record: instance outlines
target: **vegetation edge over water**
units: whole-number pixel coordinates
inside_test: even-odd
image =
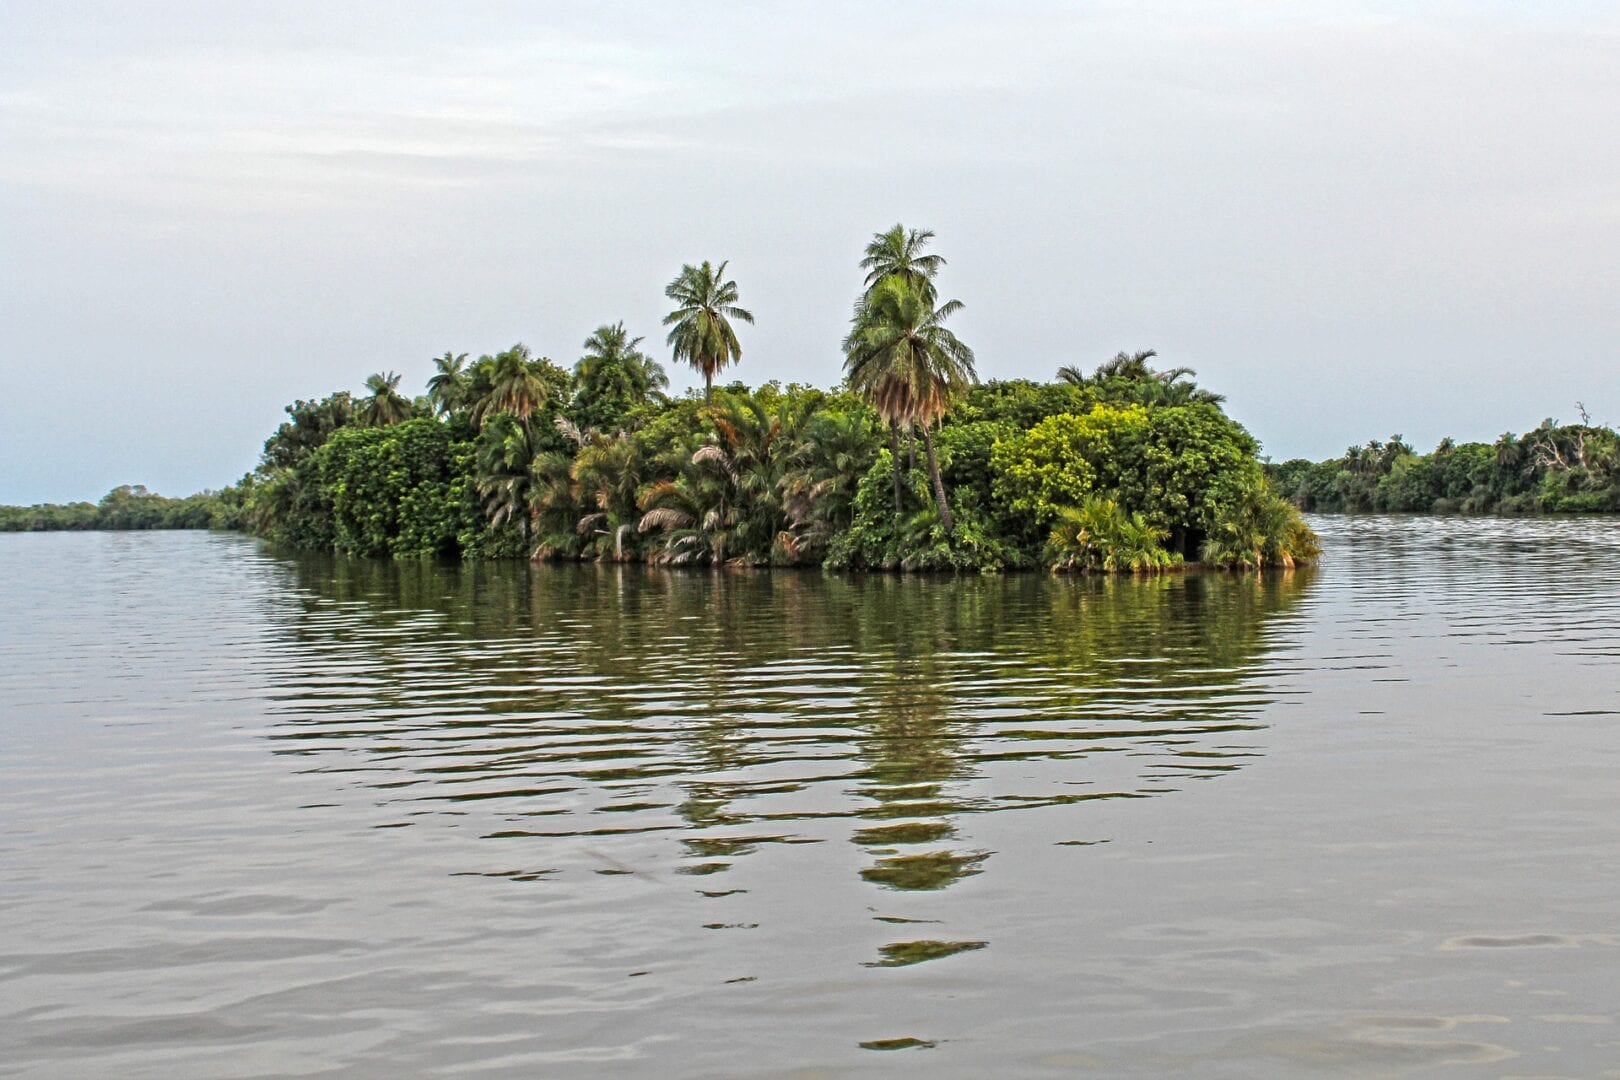
[[[1611,427],[1594,425],[1582,407],[1578,424],[1560,424],[1549,418],[1526,434],[1504,433],[1494,443],[1441,441],[1430,454],[1419,454],[1398,435],[1349,448],[1342,457],[1318,463],[1299,458],[1267,467],[1275,487],[1303,510],[1320,512],[1529,513],[1610,513],[1620,511],[1620,437]]]
[[[1154,369],[1154,352],[1122,353],[1090,373],[1063,367],[1054,382],[978,381],[973,350],[946,325],[963,304],[938,297],[943,258],[928,250],[933,233],[896,226],[873,237],[859,265],[865,271],[844,344],[846,381],[839,387],[715,385],[719,374],[743,358],[737,327],[753,321],[724,262],[685,265],[665,291],[674,308],[664,321],[671,355],[703,375],[704,392],[671,399],[664,371],[619,322],[598,327],[570,371],[520,345],[471,361],[446,351],[421,397],[405,398],[394,373],[372,375],[361,398],[343,391],[287,406],[288,419],[266,442],[259,468],[228,489],[179,501],[121,488],[96,506],[4,508],[0,528],[241,527],[291,546],[370,556],[487,558],[518,557],[715,565],[821,565],[855,569],[1163,571],[1195,561],[1225,567],[1289,566],[1318,556],[1315,536],[1267,477],[1257,442],[1185,368]]]

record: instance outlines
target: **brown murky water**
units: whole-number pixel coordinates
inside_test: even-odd
[[[239,536],[190,534],[0,535],[0,1077],[495,1076],[1620,1076],[1620,522],[1320,519],[1328,560],[1314,573],[1123,580],[840,577],[813,573],[718,574],[589,567],[436,567],[285,558]]]

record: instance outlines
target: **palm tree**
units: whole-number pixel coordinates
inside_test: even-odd
[[[478,440],[475,487],[483,500],[485,513],[496,528],[508,521],[516,521],[523,538],[529,538],[531,520],[537,507],[532,504],[534,448],[529,430],[510,412],[493,415]]]
[[[930,430],[976,379],[973,352],[943,324],[964,305],[954,299],[936,308],[931,298],[931,291],[900,275],[883,278],[874,288],[844,345],[846,354],[845,370],[851,385],[892,425],[922,426],[932,486],[946,533],[951,534],[953,527]]]
[[[1518,465],[1522,457],[1522,445],[1514,432],[1506,432],[1499,437],[1495,444],[1496,458],[1497,464],[1504,469],[1510,469]]]
[[[669,382],[662,366],[638,348],[643,338],[630,338],[622,321],[611,325],[600,325],[583,344],[584,354],[576,367],[576,371],[588,371],[597,367],[615,367],[623,369],[633,390],[641,400],[653,393],[667,389]]]
[[[505,413],[515,416],[527,430],[532,413],[545,404],[550,391],[539,369],[543,361],[533,361],[526,346],[518,344],[496,356],[488,371],[489,388],[485,396],[474,405],[474,419],[481,423],[493,415]]]
[[[826,543],[835,533],[852,528],[855,511],[854,497],[860,479],[869,469],[875,455],[873,423],[870,412],[854,409],[847,411],[826,411],[815,416],[805,427],[799,464],[784,475],[781,484],[784,510],[801,549],[811,550]]]
[[[575,394],[571,409],[581,425],[606,429],[616,424],[626,410],[649,400],[668,387],[668,378],[661,365],[637,348],[643,338],[629,336],[623,323],[599,326],[584,342],[584,353],[574,368]]]
[[[1157,356],[1156,350],[1148,349],[1131,353],[1121,352],[1097,367],[1091,376],[1085,376],[1077,366],[1067,365],[1057,371],[1057,380],[1079,387],[1096,385],[1107,393],[1116,391],[1123,394],[1126,399],[1147,406],[1175,406],[1199,403],[1219,405],[1225,401],[1223,396],[1198,388],[1191,378],[1197,373],[1190,367],[1182,366],[1158,371],[1148,363]],[[1128,384],[1122,387],[1110,387],[1109,383]]]
[[[1162,376],[1149,366],[1148,361],[1157,356],[1156,350],[1148,349],[1129,354],[1122,351],[1096,369],[1093,376],[1094,381],[1100,382],[1107,379],[1116,378],[1131,380],[1145,380]]]
[[[814,546],[821,538],[809,536],[814,522],[796,517],[793,511],[806,501],[801,474],[810,464],[814,447],[810,432],[821,413],[822,399],[819,394],[783,395],[771,406],[751,395],[720,394],[710,409],[713,434],[675,466],[676,478],[651,485],[641,495],[640,531],[662,533],[662,552],[655,556],[661,562],[796,562],[807,552],[802,539]]]
[[[582,537],[594,534],[600,542],[593,544],[600,558],[606,558],[610,549],[615,562],[625,560],[624,539],[633,532],[639,519],[637,497],[643,485],[645,465],[638,440],[623,432],[611,437],[593,432],[578,449],[572,468],[576,497],[582,508],[591,507],[576,523],[576,531]]]
[[[868,271],[865,282],[868,297],[883,279],[899,276],[921,289],[930,305],[936,300],[932,280],[947,260],[936,254],[923,254],[923,250],[936,235],[930,230],[907,230],[900,223],[885,232],[875,234],[865,251],[860,267]]]
[[[711,401],[714,375],[727,366],[740,360],[741,350],[731,319],[753,324],[753,314],[737,305],[738,290],[735,282],[724,279],[727,264],[724,260],[716,267],[705,261],[700,266],[684,265],[664,293],[679,306],[663,319],[663,325],[672,327],[666,339],[676,361],[686,363],[703,374],[705,382],[705,402]]]
[[[371,396],[363,401],[359,411],[359,418],[362,424],[373,427],[388,426],[409,419],[412,404],[397,391],[401,376],[391,371],[385,374],[374,374],[368,378],[365,385]]]
[[[867,319],[866,310],[877,287],[888,278],[899,279],[917,288],[924,296],[927,304],[932,305],[937,299],[933,279],[946,261],[941,255],[922,253],[935,236],[932,230],[908,229],[898,223],[889,230],[875,234],[866,247],[859,266],[866,271],[865,290],[856,302],[852,321],[858,329]],[[916,439],[914,430],[905,418],[909,411],[896,396],[890,401],[891,414],[885,417],[889,424],[892,462],[894,466],[893,481],[894,511],[897,519],[901,512],[900,435],[903,426],[907,431],[910,450],[908,468],[916,468]]]
[[[454,412],[464,404],[467,385],[467,373],[465,369],[466,353],[457,355],[448,350],[443,356],[435,359],[435,373],[427,382],[428,396],[438,416]]]

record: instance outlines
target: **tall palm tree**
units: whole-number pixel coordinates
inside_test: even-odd
[[[435,373],[427,382],[428,396],[437,414],[444,415],[454,412],[463,405],[467,387],[466,352],[458,355],[448,351],[442,356],[435,359]]]
[[[846,354],[845,369],[851,386],[867,400],[881,416],[892,424],[922,427],[930,476],[942,524],[948,534],[954,531],[931,432],[953,404],[976,380],[973,351],[944,326],[944,322],[964,306],[953,299],[935,308],[931,291],[899,274],[882,279],[873,290],[844,345]]]
[[[699,266],[685,265],[666,289],[664,294],[679,306],[663,319],[663,325],[672,327],[666,339],[677,362],[684,362],[703,374],[705,382],[705,402],[711,401],[714,375],[727,366],[740,360],[741,348],[731,320],[753,323],[753,314],[736,305],[739,298],[736,282],[725,280],[726,260],[715,266],[706,260]]]
[[[481,423],[487,418],[500,413],[507,413],[517,418],[527,430],[532,413],[545,404],[550,392],[539,368],[544,361],[533,361],[526,346],[518,344],[496,356],[489,370],[489,388],[486,395],[475,405],[475,419]]]
[[[887,231],[876,233],[866,247],[859,266],[866,271],[865,290],[855,303],[853,321],[858,329],[866,319],[866,309],[879,285],[891,278],[899,279],[918,289],[931,306],[937,299],[933,279],[947,260],[936,254],[925,254],[924,250],[935,236],[932,230],[907,229],[898,223]],[[905,418],[909,411],[895,394],[891,394],[889,422],[893,477],[893,501],[896,518],[901,511],[900,436],[903,427],[907,432],[910,450],[908,468],[915,468],[916,450],[915,430]]]
[[[363,401],[359,411],[359,418],[362,424],[373,427],[384,427],[409,419],[412,404],[397,391],[401,376],[391,371],[385,374],[374,374],[368,378],[365,385],[371,396]]]
[[[922,290],[930,304],[936,299],[932,280],[946,261],[941,255],[922,253],[935,235],[931,230],[906,229],[899,223],[888,230],[875,235],[867,246],[860,267],[868,271],[865,281],[868,296],[884,278],[901,277]]]

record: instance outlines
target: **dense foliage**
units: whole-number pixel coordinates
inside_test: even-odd
[[[247,490],[239,485],[220,492],[205,492],[183,498],[169,498],[148,491],[143,485],[125,485],[114,489],[96,503],[41,504],[32,506],[0,506],[0,531],[61,531],[240,528]]]
[[[928,250],[932,233],[897,227],[874,236],[860,264],[866,276],[853,306],[842,387],[714,385],[716,376],[743,356],[735,324],[752,322],[724,262],[685,265],[665,293],[676,306],[665,321],[672,355],[704,376],[704,392],[671,399],[663,370],[619,322],[596,329],[570,371],[519,346],[473,360],[450,351],[437,359],[424,396],[407,400],[394,373],[372,375],[359,398],[344,392],[287,407],[288,420],[267,440],[259,468],[228,494],[243,525],[287,545],[369,556],[586,559],[696,565],[822,565],[862,569],[1157,571],[1200,560],[1226,566],[1290,565],[1318,554],[1310,531],[1269,485],[1255,441],[1185,369],[1154,370],[1152,352],[1122,353],[1088,374],[1067,366],[1053,383],[977,380],[974,353],[947,325],[962,303],[940,299],[935,285],[946,261]]]
[[[1584,415],[1580,424],[1560,425],[1550,419],[1525,434],[1504,433],[1495,443],[1457,443],[1445,438],[1430,454],[1419,454],[1398,435],[1349,449],[1343,457],[1318,463],[1297,459],[1267,467],[1276,487],[1303,510],[1327,512],[1550,513],[1620,511],[1620,436],[1611,428],[1592,425]]]

